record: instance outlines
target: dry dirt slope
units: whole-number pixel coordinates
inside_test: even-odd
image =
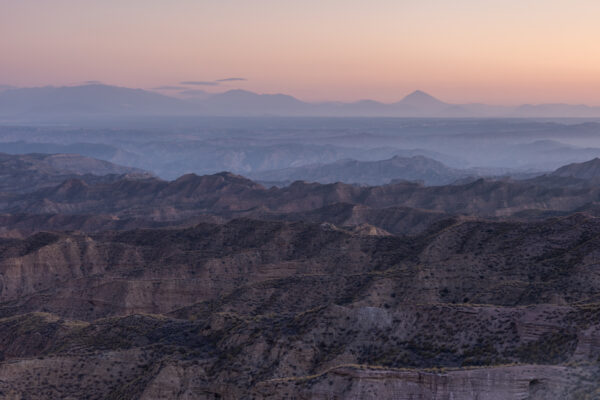
[[[3,359],[0,365],[0,390],[5,398],[190,399],[225,398],[313,398],[560,399],[596,398],[599,388],[600,322],[598,263],[600,221],[582,214],[532,223],[468,221],[433,228],[416,237],[384,236],[323,224],[235,220],[223,225],[203,224],[187,229],[163,229],[91,234],[39,233],[26,239],[0,239],[0,349]]]

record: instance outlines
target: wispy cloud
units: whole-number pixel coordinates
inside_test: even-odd
[[[6,90],[15,88],[17,87],[9,85],[1,84],[0,85],[0,90]]]
[[[228,78],[220,79],[216,80],[216,82],[225,82],[242,81],[247,81],[247,79],[246,78],[236,77],[230,77],[232,78]]]
[[[88,80],[90,81],[85,81],[84,84],[89,85],[98,85],[103,84],[103,82],[96,80]]]
[[[182,81],[184,82],[180,82],[180,84],[185,85],[194,85],[213,86],[218,86],[219,84],[219,82],[215,81]]]

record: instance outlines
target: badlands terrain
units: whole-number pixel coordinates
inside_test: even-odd
[[[0,397],[10,399],[594,399],[600,397],[600,190],[597,183],[600,159],[567,165],[554,171],[527,178],[463,176],[452,184],[437,187],[402,180],[379,186],[297,181],[280,187],[265,185],[228,172],[206,175],[187,174],[169,182],[143,171],[77,155],[1,155],[0,213]]]

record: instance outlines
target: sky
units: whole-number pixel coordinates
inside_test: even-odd
[[[239,88],[264,93],[286,93],[308,101],[334,100],[349,101],[367,98],[383,101],[395,101],[418,88],[449,102],[483,102],[497,104],[560,102],[600,105],[600,22],[600,0],[187,0],[0,0],[0,85],[28,86],[73,85],[91,81],[138,88],[173,87],[164,93],[178,93],[175,87],[216,92]]]

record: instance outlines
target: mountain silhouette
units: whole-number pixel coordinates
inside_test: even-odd
[[[420,90],[416,90],[405,97],[400,101],[396,104],[408,105],[409,106],[422,108],[433,107],[448,107],[451,105],[444,102]]]
[[[494,106],[483,104],[455,104],[447,103],[421,90],[416,90],[395,103],[384,103],[368,99],[349,103],[333,102],[308,103],[286,94],[263,94],[237,89],[215,94],[204,92],[195,96],[183,90],[181,99],[146,90],[98,84],[89,84],[78,86],[19,88],[10,88],[0,91],[0,116],[25,118],[99,116],[197,115],[202,116],[312,116],[335,117],[463,117],[479,118],[486,117],[500,118],[505,117],[600,117],[600,108],[581,105],[557,104],[523,105],[515,107]]]

